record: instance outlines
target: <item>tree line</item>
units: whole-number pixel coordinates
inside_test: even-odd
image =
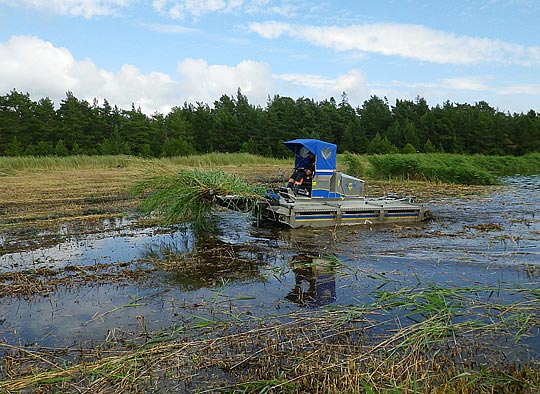
[[[76,154],[95,155],[127,154],[148,157],[162,157],[214,152],[246,152],[264,156],[285,157],[289,152],[281,142],[297,138],[316,138],[337,144],[340,152],[366,153],[427,152],[465,153],[492,155],[519,155],[540,151],[540,114],[531,109],[528,113],[504,113],[482,101],[473,105],[447,102],[430,108],[425,99],[418,97],[414,100],[398,100],[391,106],[386,98],[372,96],[359,107],[351,107],[344,92],[338,102],[333,98],[321,101],[302,97],[297,99],[277,95],[269,98],[265,107],[251,105],[239,88],[235,96],[224,95],[211,106],[205,103],[186,103],[173,109],[167,114],[156,113],[147,115],[133,105],[129,110],[110,105],[107,100],[90,102],[76,98],[70,91],[57,107],[48,97],[33,101],[29,95],[14,90],[0,97],[0,155],[7,156],[33,155],[38,156],[54,155],[63,156]]]

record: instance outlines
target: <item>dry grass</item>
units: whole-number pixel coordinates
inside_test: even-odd
[[[133,170],[123,169],[92,169],[90,170],[66,170],[41,173],[29,173],[3,177],[0,186],[0,205],[2,212],[2,225],[24,222],[30,224],[58,220],[76,220],[82,218],[90,219],[107,215],[123,214],[129,209],[133,209],[135,201],[129,198],[127,187],[136,180],[136,174]]]
[[[23,223],[27,226],[39,226],[46,227],[62,221],[92,220],[107,217],[123,215],[135,209],[138,203],[137,199],[129,195],[129,189],[134,183],[157,173],[175,172],[189,167],[169,161],[156,160],[138,161],[131,165],[116,167],[105,166],[99,167],[93,162],[86,167],[81,164],[76,168],[57,167],[49,168],[23,168],[0,177],[0,227],[13,226]],[[227,164],[218,168],[225,172],[237,175],[241,178],[254,184],[265,182],[279,182],[283,170],[276,164],[253,166],[242,166]]]

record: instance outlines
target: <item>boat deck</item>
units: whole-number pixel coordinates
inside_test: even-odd
[[[410,202],[406,200],[381,198],[371,198],[323,199],[303,197],[298,197],[293,201],[285,201],[281,199],[279,205],[267,206],[266,211],[266,219],[288,225],[294,228],[305,226],[310,227],[319,227],[339,225],[345,225],[418,221],[425,220],[429,215],[429,210],[423,205]]]
[[[352,211],[370,211],[374,209],[379,209],[398,210],[405,209],[405,210],[418,207],[418,204],[413,204],[409,202],[400,200],[370,199],[370,198],[338,199],[333,200],[312,198],[305,198],[299,197],[294,204],[297,212],[310,211],[317,211],[340,210],[345,212]]]

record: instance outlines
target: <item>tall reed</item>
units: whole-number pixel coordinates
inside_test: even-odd
[[[347,154],[346,159],[351,174],[362,173],[375,179],[400,179],[465,184],[485,185],[498,183],[498,176],[520,174],[525,175],[540,174],[540,154],[531,154],[519,157],[505,156],[464,155],[454,154],[395,154],[362,156]],[[365,165],[366,161],[369,162],[369,166]]]

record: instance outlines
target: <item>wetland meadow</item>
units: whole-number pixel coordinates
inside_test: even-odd
[[[352,156],[342,157],[337,164],[366,176],[366,194],[373,195],[392,193],[412,195],[432,208],[433,220],[407,225],[372,225],[316,229],[290,229],[255,226],[251,214],[218,209],[209,217],[209,226],[201,227],[188,222],[164,226],[158,218],[139,214],[140,199],[129,192],[132,185],[154,174],[188,168],[218,168],[255,186],[276,187],[285,181],[291,166],[288,161],[250,156],[207,155],[180,159],[142,159],[124,156],[49,158],[19,158],[0,162],[0,392],[74,393],[143,392],[170,393],[539,393],[540,383],[540,175],[498,175],[488,186],[443,182],[415,172],[395,174],[390,164],[403,159],[396,155],[386,162],[384,177],[375,177],[368,162]],[[410,160],[406,164],[417,169],[424,164]]]

